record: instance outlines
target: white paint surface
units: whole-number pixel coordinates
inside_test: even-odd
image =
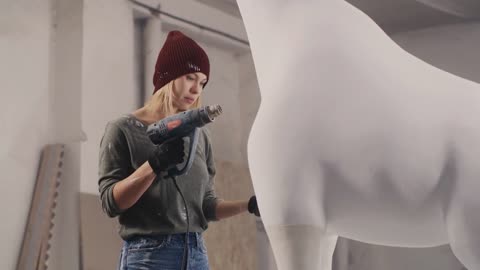
[[[251,45],[262,98],[262,102],[249,139],[248,151],[250,168],[264,223],[271,242],[279,269],[329,269],[337,235],[369,243],[405,247],[426,247],[450,243],[454,253],[470,270],[480,267],[479,241],[477,229],[480,225],[480,216],[476,213],[480,203],[477,195],[480,153],[478,144],[480,89],[479,85],[433,67],[405,52],[383,33],[379,27],[365,15],[343,1],[306,1],[300,5],[292,1],[238,1]]]
[[[2,193],[0,194],[4,218],[1,225],[2,236],[0,269],[15,269],[23,238],[39,164],[41,151],[46,144],[57,143],[67,144],[60,189],[62,194],[57,200],[55,226],[52,231],[55,235],[51,242],[49,269],[75,269],[79,266],[78,249],[78,215],[79,165],[79,143],[84,137],[80,124],[81,62],[81,35],[82,1],[2,1],[0,5],[0,57],[2,61],[0,68],[2,87],[0,102],[2,132],[0,136],[1,144]]]
[[[51,84],[49,77],[51,61],[50,48],[51,23],[50,5],[38,2],[34,5],[28,1],[2,1],[0,5],[0,58],[2,62],[0,69],[2,85],[0,104],[1,112],[0,121],[2,129],[0,137],[2,142],[0,147],[1,151],[0,163],[2,174],[2,183],[3,187],[0,192],[3,203],[2,208],[3,215],[8,218],[3,219],[1,227],[3,232],[0,247],[3,258],[0,262],[0,269],[14,269],[21,245],[30,205],[30,200],[34,184],[42,146],[51,141],[49,129],[49,91]],[[23,19],[28,17],[37,22],[33,25]]]
[[[480,83],[480,54],[476,53],[478,44],[480,44],[480,24],[475,23],[442,26],[397,34],[391,37],[399,45],[408,52],[429,64],[456,75]],[[413,270],[457,270],[464,269],[452,252],[448,245],[428,248],[406,248],[371,245],[345,239],[340,239],[336,251],[340,257],[336,257],[339,262],[344,261],[349,264],[345,266],[339,263],[337,270],[402,270],[406,269]],[[347,249],[338,250],[338,247],[348,245]]]
[[[134,84],[134,70],[133,15],[131,7],[127,1],[121,1],[111,0],[103,1],[85,0],[84,7],[84,12],[82,80],[82,125],[89,139],[82,145],[81,176],[80,191],[89,193],[98,194],[98,154],[101,137],[105,130],[106,123],[125,113],[133,111],[137,106],[140,97]]]

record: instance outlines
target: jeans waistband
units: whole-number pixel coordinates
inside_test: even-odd
[[[173,241],[177,243],[185,243],[185,241],[186,233],[178,233],[174,234],[168,234],[141,236],[136,236],[131,239],[127,242],[134,242],[141,241],[142,238],[144,242],[145,241],[150,241],[147,239],[152,239],[162,240],[166,237],[168,238],[168,242],[172,242]],[[202,238],[202,233],[196,232],[189,232],[188,235],[188,239],[189,245],[198,246],[202,245],[201,244]]]
[[[189,241],[197,241],[201,239],[202,235],[201,233],[194,232],[190,232],[189,231],[188,236]],[[184,241],[186,234],[187,233],[180,233],[176,234],[170,234],[168,235],[172,238],[170,239],[175,239],[180,241]]]

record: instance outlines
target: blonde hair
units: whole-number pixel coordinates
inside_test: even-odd
[[[166,117],[177,113],[174,107],[173,102],[173,97],[174,79],[156,91],[149,100],[146,104],[146,106],[156,106],[156,104],[161,104],[161,111]],[[191,105],[190,109],[199,108],[201,105],[201,96],[199,96],[195,102]]]

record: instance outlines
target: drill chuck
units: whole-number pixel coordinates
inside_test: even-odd
[[[218,105],[212,105],[206,106],[206,111],[208,116],[210,120],[210,121],[214,121],[215,118],[219,116],[222,112],[222,110],[221,106],[217,104]]]

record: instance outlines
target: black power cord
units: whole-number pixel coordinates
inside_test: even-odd
[[[175,186],[177,189],[183,200],[185,208],[186,213],[187,227],[187,231],[185,237],[184,251],[183,254],[182,259],[182,263],[181,270],[186,270],[188,258],[188,250],[189,230],[189,220],[188,207],[185,198],[178,185],[176,179],[176,177],[170,175],[170,176],[174,182]]]

